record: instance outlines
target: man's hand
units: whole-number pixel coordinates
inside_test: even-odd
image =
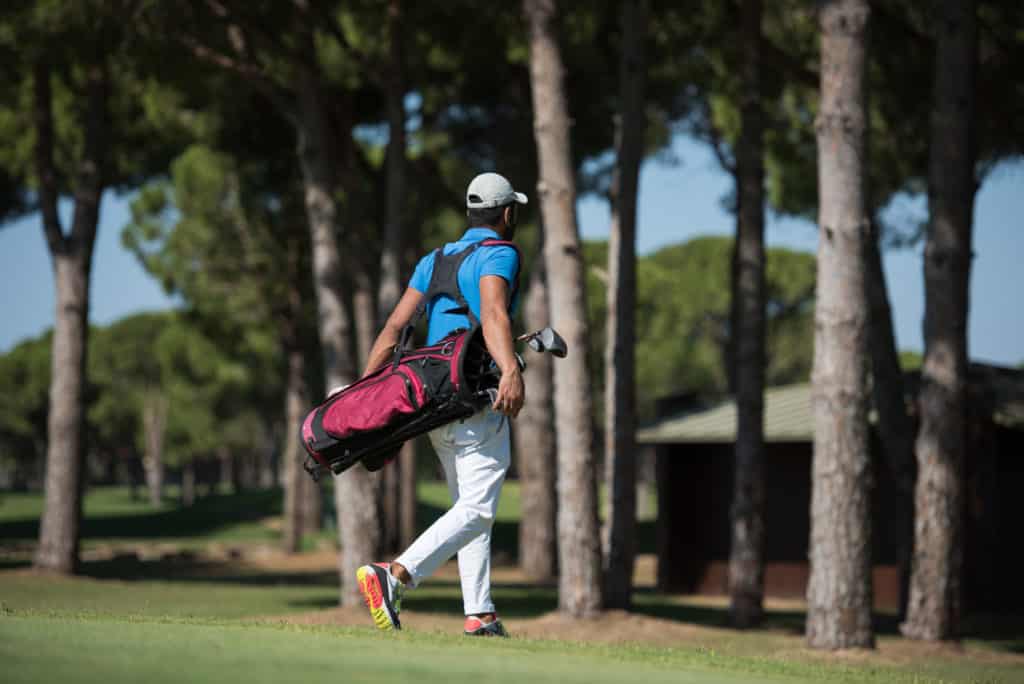
[[[517,366],[502,374],[497,393],[497,398],[491,408],[512,418],[516,418],[523,405],[525,398],[525,389],[521,373]]]

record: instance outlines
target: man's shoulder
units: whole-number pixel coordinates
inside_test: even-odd
[[[503,241],[494,241],[499,244],[490,244],[479,250],[481,254],[477,262],[477,278],[489,275],[497,275],[502,277],[511,284],[515,281],[519,268],[519,250],[514,244]]]

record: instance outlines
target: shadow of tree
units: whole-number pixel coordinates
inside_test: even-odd
[[[235,494],[214,494],[198,499],[193,506],[148,513],[129,513],[114,515],[85,517],[82,522],[81,539],[153,538],[151,539],[198,537],[208,536],[222,528],[240,523],[257,521],[266,517],[281,514],[282,496],[278,490],[254,490]],[[39,518],[0,521],[0,546],[37,539],[39,532]]]

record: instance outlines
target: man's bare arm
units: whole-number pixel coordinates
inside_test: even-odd
[[[411,320],[424,294],[413,288],[407,288],[402,297],[395,307],[375,341],[372,347],[363,373],[364,377],[391,360],[395,346],[400,340],[402,330]]]
[[[481,307],[481,323],[487,349],[501,371],[502,375],[498,390],[498,396],[492,408],[512,417],[518,415],[525,398],[525,391],[519,367],[515,356],[511,322],[508,313],[508,282],[500,276],[484,276],[480,281]]]

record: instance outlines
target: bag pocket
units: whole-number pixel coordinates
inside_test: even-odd
[[[324,430],[333,437],[340,440],[364,433],[384,429],[395,425],[405,417],[417,412],[425,401],[424,385],[411,369],[400,366],[396,371],[387,372],[367,383],[357,384],[346,390],[325,409],[322,422]]]

